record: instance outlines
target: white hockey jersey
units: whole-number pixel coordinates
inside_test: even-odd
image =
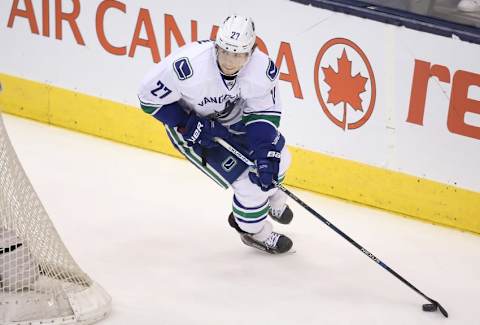
[[[277,86],[279,72],[273,61],[265,54],[257,49],[255,49],[246,65],[240,71],[234,80],[225,80],[222,76],[216,60],[215,45],[213,41],[199,41],[180,48],[162,61],[146,76],[142,83],[138,94],[142,107],[146,113],[153,115],[164,105],[178,101],[189,110],[195,111],[199,116],[213,118],[229,128],[234,132],[238,124],[244,125],[258,121],[266,122],[278,128],[281,112],[281,104],[279,99]]]

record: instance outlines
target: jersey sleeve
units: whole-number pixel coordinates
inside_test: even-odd
[[[259,122],[267,123],[276,128],[279,127],[281,115],[281,104],[278,89],[278,83],[279,71],[271,59],[262,53],[256,57],[252,57],[252,66],[249,66],[249,69],[245,87],[243,95],[246,102],[243,119],[246,125]]]
[[[246,127],[248,141],[250,149],[254,151],[253,157],[256,156],[255,152],[261,152],[267,150],[278,150],[277,146],[280,135],[278,129],[281,117],[281,104],[278,92],[278,83],[279,71],[271,59],[262,53],[258,53],[256,57],[251,56],[252,61],[249,66],[249,70],[245,71],[247,79],[242,89],[244,98],[246,102],[242,119]]]
[[[180,100],[181,95],[176,79],[175,81],[176,76],[171,63],[170,60],[164,60],[153,68],[145,77],[142,81],[138,92],[138,96],[142,110],[146,113],[154,116],[164,105],[171,104]]]
[[[138,94],[142,110],[164,124],[173,127],[182,127],[187,123],[188,115],[184,107],[180,102],[181,94],[178,83],[179,78],[174,70],[176,66],[175,63],[171,64],[170,60],[167,59],[155,67],[144,79],[141,84]]]

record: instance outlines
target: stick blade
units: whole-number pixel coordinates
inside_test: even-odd
[[[439,309],[443,316],[447,318],[448,318],[448,313],[445,308],[442,307],[437,301],[433,300],[428,300],[432,303],[422,305],[422,310],[428,312],[433,312],[438,310]]]
[[[441,313],[442,313],[444,317],[448,318],[448,313],[441,305],[437,303]]]

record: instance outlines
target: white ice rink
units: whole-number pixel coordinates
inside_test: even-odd
[[[243,245],[235,231],[228,226],[227,219],[231,205],[231,192],[222,190],[186,161],[15,117],[4,115],[5,123],[18,156],[65,243],[81,267],[110,293],[113,299],[113,312],[103,325],[163,324],[168,325],[231,325],[418,324],[480,325],[480,236],[426,223],[292,188],[294,193],[430,297],[439,301],[451,314],[447,320],[439,312],[427,313],[420,310],[426,301],[294,202],[289,202],[296,216],[290,226],[275,226],[293,239],[295,253],[281,256],[270,256]]]

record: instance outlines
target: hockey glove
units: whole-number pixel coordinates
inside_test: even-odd
[[[180,128],[179,130],[182,134],[184,138],[190,146],[198,144],[205,148],[212,148],[218,145],[213,138],[218,137],[228,140],[231,135],[227,128],[226,128],[218,122],[204,117],[200,117],[193,113],[191,113],[184,128]]]
[[[253,184],[257,184],[263,191],[267,191],[275,187],[272,181],[278,181],[279,166],[281,153],[271,148],[271,150],[265,149],[259,150],[254,153],[253,157],[255,160],[256,172],[250,172],[249,177]]]

